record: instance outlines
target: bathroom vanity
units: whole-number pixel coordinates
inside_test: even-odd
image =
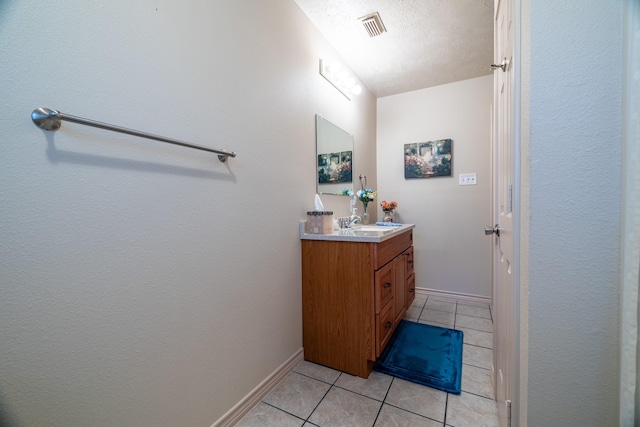
[[[384,227],[366,226],[337,231],[331,234],[305,234],[303,224],[300,230],[302,253],[302,292],[304,356],[307,360],[364,378],[368,377],[376,360],[380,355],[415,296],[415,278],[413,264],[413,254],[412,223],[398,227]]]

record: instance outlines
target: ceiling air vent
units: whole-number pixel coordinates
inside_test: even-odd
[[[376,12],[359,18],[370,37],[374,37],[378,36],[387,31],[382,21],[378,12]]]

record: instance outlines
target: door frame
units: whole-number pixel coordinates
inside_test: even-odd
[[[514,426],[520,426],[520,417],[523,407],[523,401],[521,397],[521,389],[522,383],[526,384],[526,378],[522,378],[521,359],[521,313],[520,309],[521,299],[521,207],[522,200],[521,161],[521,129],[521,104],[522,100],[521,87],[522,57],[521,53],[522,33],[522,0],[513,0],[514,12],[513,22],[514,26],[514,57],[513,72],[514,80],[513,89],[514,163],[513,210],[514,290],[514,320],[514,343],[514,365],[512,383],[513,394],[511,420]],[[526,397],[524,403],[526,415]]]

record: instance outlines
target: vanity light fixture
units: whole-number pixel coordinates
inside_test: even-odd
[[[350,74],[350,73],[347,69],[336,62],[330,63],[321,58],[319,62],[319,68],[320,74],[344,95],[347,99],[351,100],[353,95],[357,95],[362,92],[362,88]]]

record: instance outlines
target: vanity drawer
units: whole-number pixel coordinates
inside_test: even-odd
[[[393,304],[391,301],[382,309],[380,313],[376,315],[376,358],[379,357],[387,343],[391,337],[394,330],[394,315]]]
[[[397,236],[385,241],[379,243],[373,244],[373,252],[374,268],[377,269],[386,264],[394,258],[413,245],[412,231],[410,230]]]
[[[389,263],[375,272],[375,313],[379,314],[382,308],[386,306],[392,299],[395,291],[394,286],[395,278],[393,264]]]

